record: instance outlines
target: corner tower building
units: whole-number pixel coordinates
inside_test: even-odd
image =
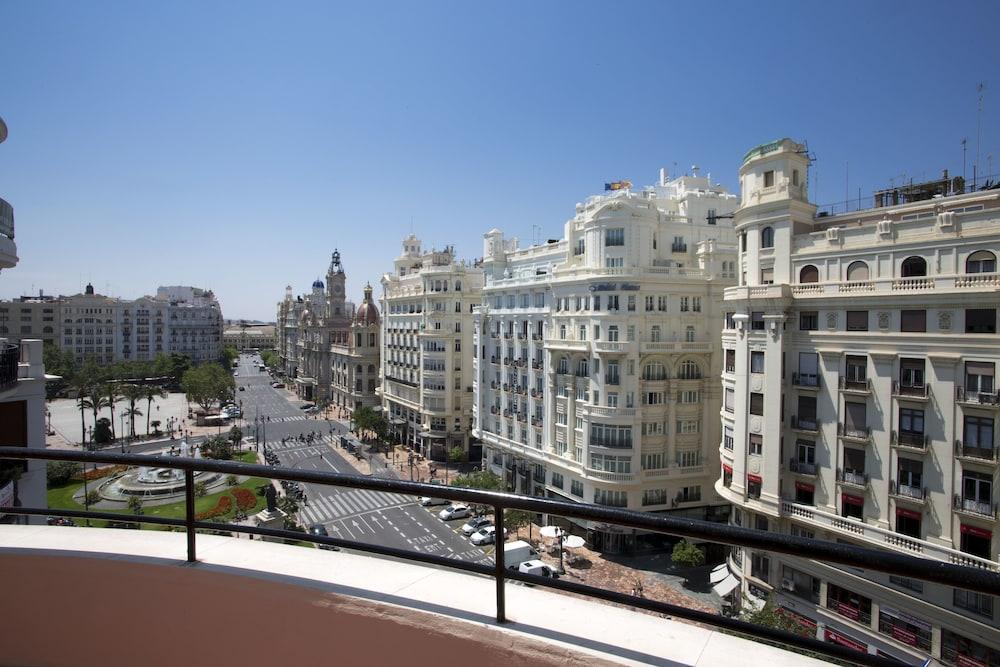
[[[997,190],[968,191],[961,179],[942,179],[876,193],[872,208],[832,216],[816,210],[806,190],[809,162],[805,146],[785,138],[749,150],[740,169],[741,203],[734,220],[739,239],[740,283],[725,292],[726,325],[721,337],[724,359],[720,494],[734,504],[732,520],[737,525],[884,549],[998,572],[996,419],[999,413],[995,376],[1000,353],[996,330],[1000,280],[996,264],[1000,246],[1000,195]],[[992,596],[920,581],[736,548],[728,561],[736,585],[730,587],[733,606],[760,606],[768,596],[821,639],[912,663],[931,657],[947,665],[1000,665],[999,610]]]

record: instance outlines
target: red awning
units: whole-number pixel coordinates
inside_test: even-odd
[[[844,493],[842,496],[842,502],[848,504],[859,506],[864,506],[864,498]]]
[[[732,475],[733,471],[733,467],[725,463],[722,463],[722,467],[724,471]]]
[[[795,486],[796,490],[799,490],[807,492],[814,492],[815,485],[802,482],[796,481]]]
[[[907,509],[901,508],[896,508],[896,515],[911,519],[918,520],[922,520],[922,514],[919,512]]]
[[[747,482],[753,483],[762,484],[762,477],[758,475],[752,474],[747,474]]]
[[[867,645],[857,641],[831,629],[825,629],[825,637],[826,641],[850,648],[860,652],[867,652]]]
[[[962,533],[967,534],[986,539],[992,539],[992,532],[990,531],[966,524],[961,524],[960,529]]]

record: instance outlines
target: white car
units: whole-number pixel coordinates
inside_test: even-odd
[[[447,521],[469,517],[471,514],[471,509],[466,505],[458,504],[454,504],[440,511],[438,515],[441,520]]]
[[[493,524],[489,520],[484,517],[473,517],[461,527],[462,532],[467,536],[469,536],[478,531]]]
[[[420,497],[420,504],[425,507],[432,506],[441,505],[445,505],[450,504],[450,501],[444,499],[428,497]]]
[[[558,572],[549,565],[539,560],[531,560],[520,563],[518,571],[522,573],[551,578],[555,579],[559,577]]]
[[[490,525],[479,530],[471,535],[470,540],[473,545],[478,546],[482,546],[492,544],[495,542],[496,529],[495,526]]]

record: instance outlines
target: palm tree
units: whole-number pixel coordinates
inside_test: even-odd
[[[134,384],[128,384],[123,386],[121,391],[123,398],[129,402],[129,408],[122,412],[130,419],[130,435],[135,438],[135,416],[142,416],[142,412],[136,408],[137,401],[142,400],[146,394],[145,388]]]
[[[81,445],[86,444],[86,435],[85,410],[89,409],[89,405],[86,398],[89,393],[92,382],[91,378],[81,372],[77,372],[73,377],[70,383],[71,387],[77,392],[77,406],[80,410],[82,435],[81,436]]]
[[[109,381],[104,386],[104,394],[111,416],[111,428],[113,440],[117,438],[115,427],[115,403],[122,398],[119,392],[119,388],[117,382]]]
[[[106,406],[106,400],[102,394],[102,390],[97,383],[89,385],[86,395],[77,400],[82,410],[88,409],[92,412],[95,428],[96,429],[99,411]]]
[[[147,401],[147,437],[149,436],[150,426],[151,404],[154,400],[159,399],[166,398],[168,394],[159,385],[145,385],[145,397]]]

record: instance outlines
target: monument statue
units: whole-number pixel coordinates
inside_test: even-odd
[[[265,496],[267,508],[267,512],[274,513],[276,510],[276,491],[273,485],[268,485],[265,491]]]

